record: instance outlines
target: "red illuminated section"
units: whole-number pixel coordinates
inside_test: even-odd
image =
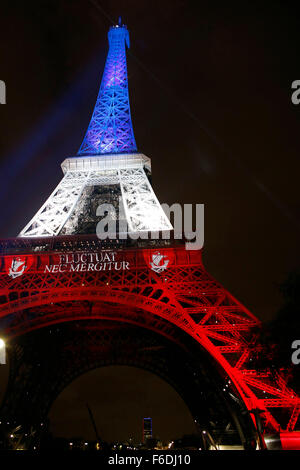
[[[177,264],[195,262],[201,263],[201,253],[198,251],[183,251],[179,248],[166,248],[162,248],[134,250],[111,249],[110,248],[99,251],[84,251],[37,254],[27,254],[5,255],[0,258],[0,270],[2,274],[6,274],[12,279],[25,275],[35,274],[33,273],[46,274],[50,273],[54,274],[90,272],[118,271],[148,268],[156,273],[162,273],[170,269],[173,263],[177,261]]]
[[[294,431],[296,432],[282,432],[280,435],[281,446],[283,450],[300,450],[300,432]]]
[[[88,301],[91,306],[87,313],[89,319],[105,318],[113,314],[107,309],[100,309],[102,303],[108,303],[121,306],[119,317],[114,320],[142,325],[142,312],[154,318],[160,317],[184,331],[212,356],[223,371],[227,387],[237,392],[249,411],[258,410],[268,433],[281,433],[282,448],[300,448],[298,434],[293,432],[299,420],[300,404],[299,397],[287,385],[281,374],[254,370],[251,357],[256,331],[260,324],[257,318],[250,312],[207,272],[202,264],[201,251],[186,250],[184,245],[165,246],[162,242],[150,248],[144,247],[139,248],[109,243],[100,245],[96,239],[58,237],[54,240],[28,241],[22,239],[2,241],[2,255],[0,261],[0,320],[7,338],[24,334],[30,331],[65,321],[76,321],[85,318],[82,309],[76,309],[76,301]],[[64,302],[74,302],[74,308],[63,309]],[[138,319],[134,313],[140,311]]]

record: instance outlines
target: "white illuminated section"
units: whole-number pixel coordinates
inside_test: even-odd
[[[152,188],[143,168],[133,168],[129,169],[119,169],[119,179],[121,187],[122,196],[122,200],[128,225],[130,230],[135,233],[149,231],[165,231],[172,230],[172,226],[161,207],[159,202]]]
[[[20,237],[42,237],[57,236],[68,221],[86,186],[97,186],[115,184],[120,184],[124,210],[130,232],[138,233],[148,231],[169,231],[173,229],[158,200],[151,186],[145,171],[151,172],[151,163],[149,158],[142,154],[123,154],[79,157],[69,158],[62,163],[62,169],[64,173],[64,177],[41,208],[20,233]]]

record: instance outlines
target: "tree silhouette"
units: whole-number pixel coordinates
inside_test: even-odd
[[[260,346],[254,346],[251,356],[254,363],[257,369],[267,369],[274,372],[280,368],[285,374],[290,384],[296,391],[300,392],[300,365],[293,365],[291,358],[293,351],[292,346],[293,340],[300,340],[300,269],[296,269],[289,274],[287,279],[278,287],[283,297],[283,304],[272,321],[263,325],[262,329],[258,333],[258,342]]]

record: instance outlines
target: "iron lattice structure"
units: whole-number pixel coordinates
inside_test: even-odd
[[[151,169],[150,159],[142,154],[117,154],[106,156],[77,157],[66,159],[62,164],[64,177],[40,209],[20,233],[21,237],[53,236],[76,233],[76,228],[78,224],[78,215],[74,214],[76,206],[80,206],[80,200],[87,200],[86,189],[92,187],[98,187],[101,193],[103,187],[110,187],[117,186],[119,190],[119,196],[122,202],[126,218],[128,232],[139,234],[151,231],[169,231],[173,228],[161,207],[148,179]],[[92,221],[94,221],[93,230],[95,232],[97,221],[95,214]],[[86,219],[86,215],[83,210],[82,218]]]
[[[125,41],[130,44],[126,26],[110,28],[109,37],[110,47],[100,90],[92,120],[78,155],[62,162],[64,178],[37,213],[21,232],[19,238],[1,241],[0,282],[0,330],[16,352],[11,379],[2,410],[2,419],[26,421],[40,410],[40,417],[48,411],[37,402],[50,404],[55,394],[46,386],[28,400],[28,387],[33,383],[40,383],[40,376],[31,364],[22,364],[23,357],[18,348],[18,343],[39,330],[40,334],[59,325],[64,325],[64,329],[89,322],[111,322],[120,327],[132,326],[153,331],[164,337],[174,337],[180,332],[209,357],[222,380],[223,393],[244,407],[254,428],[258,424],[254,413],[260,413],[266,432],[290,433],[296,428],[300,410],[300,399],[287,385],[281,372],[259,371],[253,366],[252,353],[261,347],[256,342],[260,321],[207,273],[202,263],[201,251],[189,251],[180,242],[144,240],[132,241],[121,239],[101,241],[95,236],[96,221],[95,206],[102,201],[114,204],[117,197],[121,198],[129,231],[138,235],[154,231],[171,231],[172,227],[157,199],[149,181],[151,167],[149,158],[136,152],[129,109],[125,48]],[[66,345],[61,341],[55,357],[64,354]],[[86,354],[94,358],[94,346],[87,346]],[[93,235],[87,235],[90,224],[94,227]],[[40,356],[46,353],[41,344]],[[199,403],[203,398],[199,388]],[[23,351],[31,347],[22,345]]]
[[[225,373],[225,387],[234,388],[249,411],[261,410],[268,432],[289,432],[294,430],[298,420],[300,408],[300,398],[288,387],[280,372],[258,371],[252,366],[252,355],[256,341],[256,334],[261,322],[206,272],[202,263],[200,251],[187,251],[184,246],[152,248],[134,248],[109,245],[105,247],[96,238],[68,237],[59,237],[56,242],[52,240],[35,240],[34,245],[25,239],[9,240],[1,245],[15,254],[8,254],[2,257],[0,281],[1,291],[1,314],[3,330],[6,337],[22,336],[34,330],[69,321],[105,319],[154,329],[158,318],[162,319],[184,331],[212,356]],[[151,270],[151,260],[158,251],[170,262],[168,268],[160,273]],[[7,273],[16,258],[25,263],[26,268],[23,274],[13,279]],[[123,306],[116,311],[105,308],[106,303]],[[89,309],[80,308],[76,302],[89,301]],[[105,267],[103,257],[106,253],[107,261]],[[98,261],[100,251],[103,261]]]
[[[109,50],[99,93],[90,123],[84,139],[78,153],[80,155],[95,155],[114,153],[131,153],[137,151],[131,119],[129,101],[125,43],[129,48],[129,34],[126,26],[119,25],[111,28],[108,34],[109,44]]]

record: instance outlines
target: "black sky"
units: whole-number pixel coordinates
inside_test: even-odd
[[[69,438],[81,436],[94,441],[95,435],[86,406],[86,402],[91,409],[97,426],[99,435],[108,442],[118,441],[123,442],[132,438],[137,443],[142,441],[143,423],[143,418],[150,416],[152,420],[152,427],[153,435],[165,441],[181,437],[183,433],[195,433],[196,429],[193,419],[181,397],[164,381],[151,373],[136,368],[123,366],[112,366],[93,371],[79,378],[63,391],[55,403],[49,415],[52,434]],[[90,383],[95,386],[86,387]]]
[[[112,18],[116,20],[121,15],[130,32],[131,44],[128,59],[131,110],[138,149],[152,159],[153,187],[161,202],[205,203],[205,242],[204,259],[207,269],[234,295],[262,320],[270,320],[279,308],[281,300],[276,286],[299,264],[299,200],[300,108],[291,103],[291,82],[300,78],[300,19],[293,2],[265,1],[250,1],[230,2],[167,0],[162,1],[46,0],[45,1],[1,2],[0,78],[7,83],[7,104],[0,107],[0,189],[1,209],[0,232],[2,237],[15,236],[38,209],[61,178],[60,163],[65,157],[75,155],[83,138],[96,98],[107,50],[107,32]]]

